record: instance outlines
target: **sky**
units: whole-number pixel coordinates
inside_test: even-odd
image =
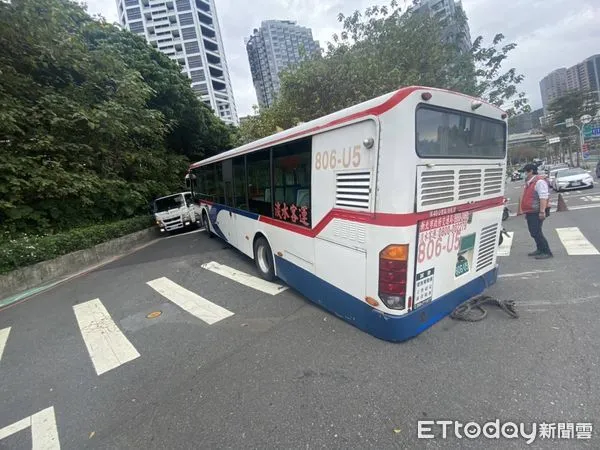
[[[472,39],[480,35],[484,37],[485,42],[490,43],[496,33],[504,34],[507,42],[515,42],[517,47],[505,62],[505,69],[514,68],[526,77],[520,88],[527,93],[532,109],[541,107],[539,81],[548,73],[557,68],[571,66],[592,55],[600,53],[600,0],[462,0],[469,22]],[[259,27],[262,20],[272,19],[297,21],[299,25],[311,28],[315,39],[319,41],[322,48],[341,27],[336,18],[340,12],[349,15],[355,10],[363,10],[368,6],[389,4],[389,0],[252,0],[214,0],[223,38],[224,50],[229,69],[238,115],[242,117],[252,112],[252,108],[257,102],[243,39],[251,35],[253,29]],[[100,14],[112,23],[117,21],[116,0],[84,0],[91,14]],[[401,6],[404,0],[398,0]]]

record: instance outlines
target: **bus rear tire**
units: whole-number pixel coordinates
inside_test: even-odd
[[[260,237],[255,241],[254,248],[254,260],[259,273],[262,278],[268,281],[273,281],[275,277],[273,254],[269,244],[264,237]]]
[[[202,224],[209,238],[213,239],[213,235],[210,229],[210,227],[207,213],[204,211],[202,214]]]

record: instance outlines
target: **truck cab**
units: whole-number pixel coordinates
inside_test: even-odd
[[[197,227],[199,224],[199,216],[196,214],[191,192],[182,192],[173,194],[155,199],[153,203],[153,212],[157,225],[162,233],[167,232],[172,232],[179,229]]]

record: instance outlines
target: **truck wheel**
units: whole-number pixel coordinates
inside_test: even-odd
[[[210,229],[210,227],[207,213],[205,212],[207,211],[203,211],[202,216],[202,223],[207,234],[209,238],[213,239],[213,235]]]
[[[255,263],[261,277],[268,281],[273,281],[275,278],[274,264],[272,251],[267,241],[264,237],[259,237],[254,244],[254,257]]]

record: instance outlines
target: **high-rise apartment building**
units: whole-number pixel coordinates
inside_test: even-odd
[[[415,2],[413,11],[417,13],[426,13],[439,20],[443,28],[443,37],[444,41],[451,41],[456,43],[460,51],[464,53],[470,51],[472,44],[469,26],[466,20],[463,22],[459,19],[458,8],[462,9],[462,2],[453,0],[422,0]]]
[[[543,109],[547,112],[549,106],[552,101],[564,95],[567,91],[567,68],[559,68],[546,75],[540,82],[540,90],[542,99]]]
[[[203,102],[212,107],[218,117],[227,123],[238,124],[238,119],[215,6],[213,0],[117,0],[117,6],[120,23],[134,33],[144,36],[148,43],[179,63],[183,72],[190,78],[192,88]]]
[[[297,25],[295,21],[279,20],[262,21],[260,29],[254,29],[252,36],[245,39],[246,46],[253,82],[260,108],[272,105],[280,89],[280,72],[292,65],[301,61],[305,57],[313,54],[318,51],[319,45],[317,41],[313,40],[312,31],[308,28]]]
[[[561,96],[572,90],[593,91],[597,96],[600,102],[600,53],[587,58],[583,61],[568,68],[560,68],[555,70],[542,79],[540,83],[540,87],[543,104],[545,111],[552,100]]]
[[[571,90],[596,91],[600,90],[600,55],[594,55],[575,65],[567,69],[567,89]]]

